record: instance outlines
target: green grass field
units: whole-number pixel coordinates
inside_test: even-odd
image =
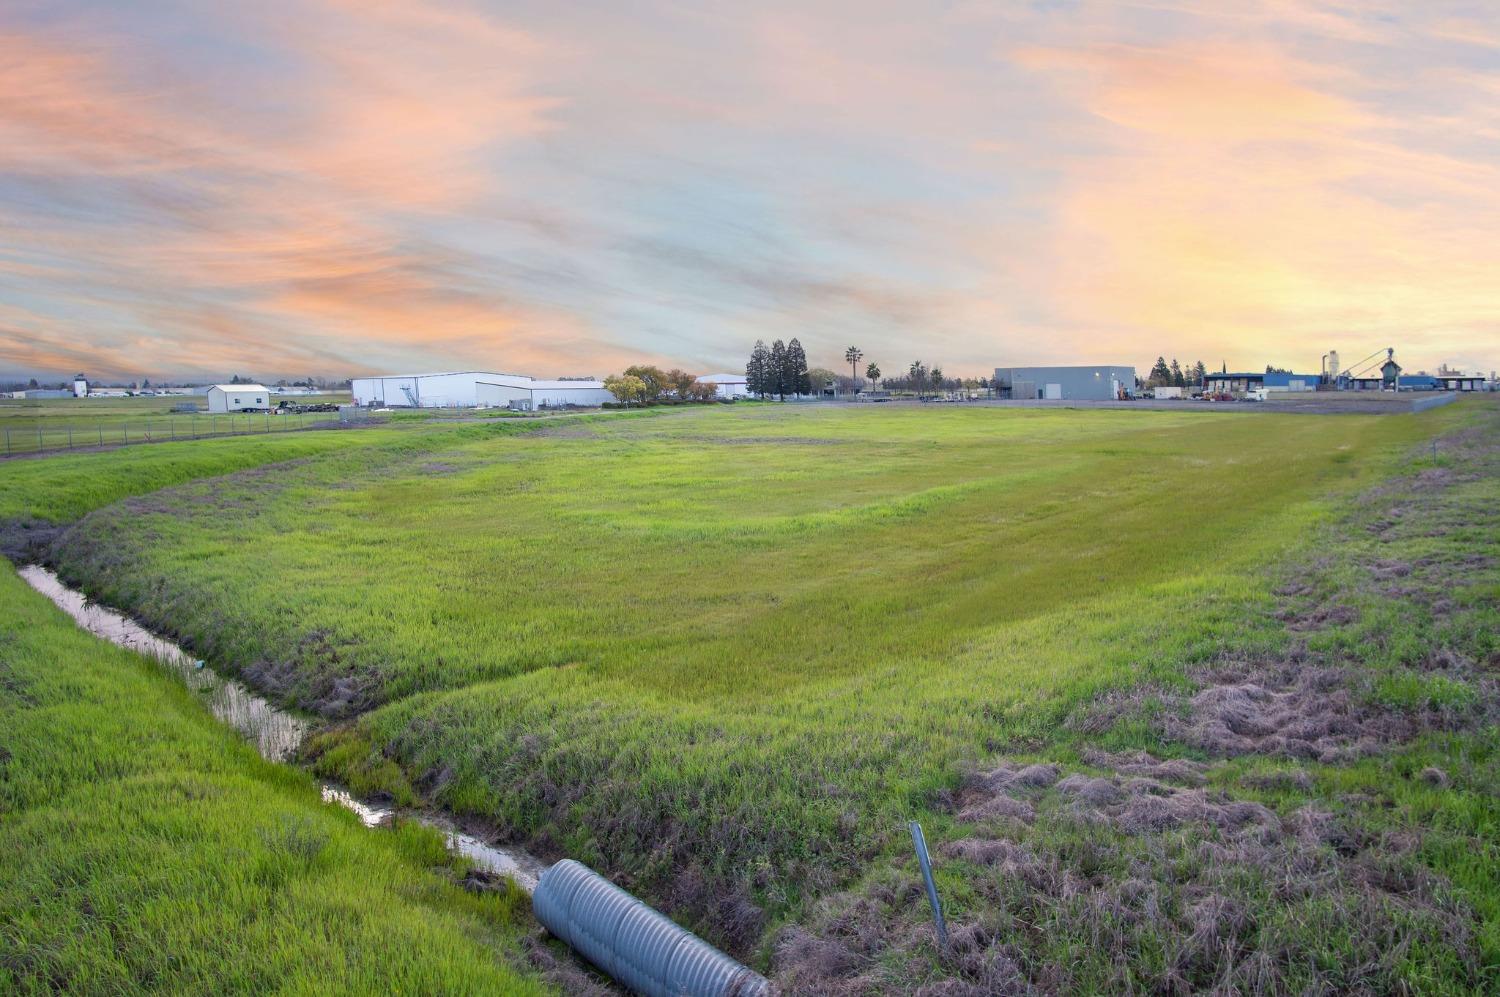
[[[657,884],[684,864],[780,909],[845,875],[889,837],[895,822],[997,742],[1043,736],[1068,706],[1106,686],[1173,672],[1231,641],[1277,639],[1248,612],[1264,594],[1259,566],[1291,549],[1325,510],[1331,493],[1363,483],[1423,431],[1416,419],[1278,419],[1197,413],[798,410],[760,408],[681,414],[455,442],[437,439],[428,454],[343,452],[269,474],[194,484],[128,501],[90,517],[61,548],[63,573],[300,705],[341,717],[370,708],[330,756],[357,782],[364,741],[388,778],[390,759],[436,800],[640,881]]]
[[[52,551],[63,575],[289,702],[328,717],[306,761],[358,788],[471,814],[544,854],[573,856],[604,870],[715,939],[766,964],[784,925],[823,925],[836,891],[906,878],[903,818],[920,815],[941,841],[969,833],[951,810],[969,772],[1005,757],[1087,765],[1095,747],[1206,759],[1213,755],[1158,732],[1150,709],[1080,743],[1076,717],[1091,704],[1142,688],[1169,704],[1189,695],[1210,663],[1304,654],[1276,589],[1287,564],[1326,563],[1326,533],[1359,495],[1402,472],[1413,446],[1476,421],[1473,404],[1415,416],[1299,416],[1210,412],[741,407],[461,425],[415,422],[352,432],[162,445],[140,463],[122,451],[16,463],[25,480],[0,482],[0,519],[78,523]],[[1274,893],[1244,892],[1258,942],[1289,954],[1264,980],[1401,983],[1460,993],[1500,955],[1493,882],[1464,855],[1493,845],[1494,811],[1465,794],[1413,789],[1400,805],[1433,813],[1452,831],[1420,867],[1439,870],[1478,919],[1481,956],[1438,958],[1449,936],[1419,911],[1397,958],[1366,977],[1339,977],[1318,965],[1363,955],[1362,925],[1398,914],[1286,908]],[[1085,940],[1100,929],[1059,917],[1053,930],[1010,953],[1044,989],[1157,988],[1183,974],[1206,985],[1219,963],[1180,968],[1169,950],[1137,942],[1123,970]],[[1369,700],[1392,710],[1469,709],[1479,697],[1463,680],[1420,674],[1346,627],[1315,636],[1314,647],[1373,665]],[[1468,739],[1310,776],[1328,794],[1389,781],[1389,769],[1458,751],[1493,778],[1493,745]],[[1075,864],[1111,837],[1058,819],[1034,844]],[[983,919],[1012,903],[954,876],[944,872],[958,909]],[[1250,790],[1289,823],[1319,793]],[[1253,761],[1229,761],[1213,778],[1225,787],[1260,771]],[[1190,923],[1197,909],[1179,898],[1166,913]],[[1048,965],[1079,974],[1048,988]],[[1127,836],[1114,845],[1121,860],[1143,845]]]
[[[6,568],[0,574],[0,980],[5,993],[542,993],[511,965],[518,959],[517,917],[526,900],[515,892],[472,893],[462,889],[439,836],[414,825],[378,835],[361,827],[355,816],[321,804],[313,780],[290,768],[265,763],[157,665],[83,633]]]

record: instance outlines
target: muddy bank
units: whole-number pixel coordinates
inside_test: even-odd
[[[66,613],[82,628],[102,639],[154,659],[183,679],[190,689],[202,696],[216,718],[246,737],[268,761],[284,762],[293,757],[312,726],[311,720],[278,708],[236,681],[222,677],[174,643],[156,635],[125,615],[88,601],[82,593],[66,586],[53,572],[36,564],[19,568],[17,574]],[[508,876],[530,894],[546,864],[519,849],[496,847],[458,829],[451,820],[440,814],[423,811],[402,810],[376,800],[361,800],[336,783],[321,783],[322,800],[354,812],[366,826],[377,827],[399,817],[415,821],[442,833],[449,849],[465,857],[486,874]]]

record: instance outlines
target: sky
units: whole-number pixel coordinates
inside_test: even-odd
[[[435,0],[131,0],[0,0],[0,374],[116,378],[290,377],[477,368],[545,375],[604,375],[640,360],[700,371],[741,370],[755,339],[800,338],[812,363],[838,370],[851,343],[891,374],[917,358],[955,375],[1040,363],[1149,363],[1159,354],[1217,368],[1316,370],[1330,348],[1349,362],[1390,345],[1407,368],[1500,368],[1500,4],[1493,0],[1191,0],[984,2],[439,2]]]

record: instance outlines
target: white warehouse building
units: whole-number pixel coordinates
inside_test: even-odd
[[[747,378],[745,374],[718,373],[699,376],[696,381],[700,383],[710,383],[715,385],[717,398],[740,398],[749,396]]]
[[[383,376],[354,378],[351,385],[355,403],[362,406],[390,406],[420,408],[493,406],[527,410],[573,406],[597,406],[614,400],[614,396],[596,379],[541,380],[524,375],[477,371]]]
[[[270,408],[270,391],[260,384],[217,384],[209,387],[206,391],[208,411],[212,413],[229,413],[250,410],[266,410]]]

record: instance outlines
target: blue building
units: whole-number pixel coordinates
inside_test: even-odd
[[[1212,395],[1223,395],[1242,396],[1261,389],[1273,391],[1316,391],[1321,381],[1321,375],[1280,372],[1207,373],[1205,380],[1205,392]]]

